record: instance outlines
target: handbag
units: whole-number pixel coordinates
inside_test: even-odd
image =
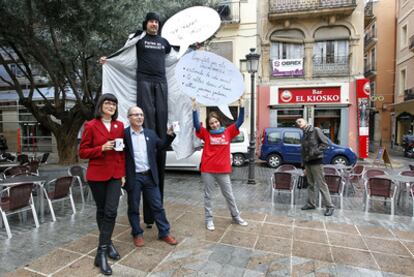
[[[306,189],[308,186],[308,184],[306,176],[299,176],[297,186],[298,189]]]

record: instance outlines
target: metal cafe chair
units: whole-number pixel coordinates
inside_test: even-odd
[[[75,165],[68,168],[68,175],[76,177],[77,180],[80,188],[82,203],[85,203],[84,190],[85,187],[88,188],[86,185],[87,185],[87,183],[85,171],[86,169],[83,167],[79,165]],[[91,194],[89,190],[88,194],[88,198],[89,198]]]
[[[391,215],[394,215],[395,206],[394,201],[396,195],[397,189],[395,183],[391,179],[378,177],[373,177],[366,180],[364,184],[365,186],[365,197],[366,195],[365,204],[365,212],[367,213],[369,210],[369,202],[372,200],[378,200],[385,201],[390,201],[391,205]],[[374,197],[385,198],[383,199],[374,199]]]
[[[4,170],[3,174],[4,178],[4,179],[9,178],[10,178],[21,175],[29,175],[30,173],[28,166],[24,165],[18,165],[16,166],[10,167]]]
[[[33,183],[22,183],[16,185],[10,186],[0,192],[0,211],[2,219],[3,220],[8,238],[11,238],[12,236],[7,216],[13,214],[19,213],[27,210],[31,210],[32,212],[36,228],[38,228],[39,224],[36,211],[34,205],[32,192],[34,185]]]
[[[343,179],[341,176],[337,175],[330,175],[326,174],[324,177],[328,187],[331,196],[338,196],[340,199],[340,209],[343,209],[343,204],[344,184]],[[319,206],[321,209],[322,199],[321,194],[319,191]]]
[[[278,172],[292,171],[296,171],[297,170],[296,166],[295,166],[291,164],[283,164],[279,166],[276,170]]]
[[[53,202],[62,201],[69,199],[74,214],[76,214],[76,210],[72,193],[72,187],[77,177],[71,176],[64,176],[52,180],[43,186],[44,195],[47,200],[52,217],[52,221],[56,221],[56,218],[53,206]],[[54,189],[48,192],[46,188],[50,186],[54,184]]]
[[[295,178],[293,174],[292,173],[284,172],[280,172],[276,171],[271,178],[272,192],[272,207],[274,204],[274,194],[276,190],[279,194],[281,191],[286,192],[290,192],[291,194],[291,203],[292,207],[294,205],[295,187]]]

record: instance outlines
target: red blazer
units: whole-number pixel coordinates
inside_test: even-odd
[[[87,170],[86,179],[92,181],[106,181],[112,178],[119,179],[125,176],[125,161],[124,152],[111,150],[107,151],[102,151],[102,145],[109,140],[113,140],[116,138],[124,138],[124,126],[122,122],[112,119],[110,133],[100,119],[93,119],[85,124],[80,144],[79,153],[80,158],[85,159],[89,159],[89,162]]]

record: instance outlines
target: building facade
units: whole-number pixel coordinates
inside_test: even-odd
[[[258,82],[257,103],[258,112],[257,123],[257,132],[262,132],[264,128],[271,127],[294,126],[296,118],[303,117],[312,124],[319,127],[333,142],[350,147],[357,153],[359,148],[358,111],[356,85],[356,80],[364,78],[363,72],[364,0],[270,0],[260,2],[259,6],[258,27],[260,39],[261,57],[261,69]]]
[[[383,0],[370,0],[365,7],[365,25],[364,48],[364,71],[365,77],[369,79],[371,88],[370,107],[370,127],[369,131],[370,147],[373,152],[379,145],[390,147],[392,130],[391,123],[391,115],[394,91],[395,53],[395,1]]]
[[[246,103],[245,121],[242,126],[250,132],[249,124],[250,118],[249,106],[250,92],[250,79],[246,70],[242,68],[241,60],[244,60],[246,55],[250,52],[249,49],[257,47],[257,0],[247,1],[234,0],[232,1],[220,1],[216,11],[220,14],[222,25],[211,41],[206,44],[205,49],[227,59],[240,69],[244,77],[244,83],[245,91],[244,96]],[[238,116],[238,102],[230,104],[230,110],[234,119]],[[216,107],[209,107],[201,110],[201,119],[204,119],[210,111],[218,111]],[[223,117],[225,125],[233,121]]]
[[[392,116],[393,130],[393,136],[395,144],[400,145],[402,144],[403,135],[414,131],[414,46],[414,0],[396,0],[397,7],[396,8],[397,12],[396,35],[397,33],[396,44],[396,58],[395,79],[394,112]]]

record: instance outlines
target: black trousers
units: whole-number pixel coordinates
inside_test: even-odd
[[[96,212],[96,219],[98,227],[100,232],[99,237],[99,245],[107,245],[111,244],[111,239],[115,224],[121,191],[121,179],[110,179],[110,180],[101,182],[91,181],[87,181],[91,189],[93,197],[95,201],[97,209]]]
[[[137,105],[143,110],[145,118],[144,123],[144,128],[153,129],[161,139],[165,139],[166,137],[168,118],[168,88],[167,83],[163,82],[137,80]],[[165,151],[157,151],[157,164],[159,176],[159,186],[161,197],[161,201],[163,204],[164,178],[166,155]],[[154,224],[154,218],[147,200],[143,197],[143,210],[144,222],[147,224]]]

